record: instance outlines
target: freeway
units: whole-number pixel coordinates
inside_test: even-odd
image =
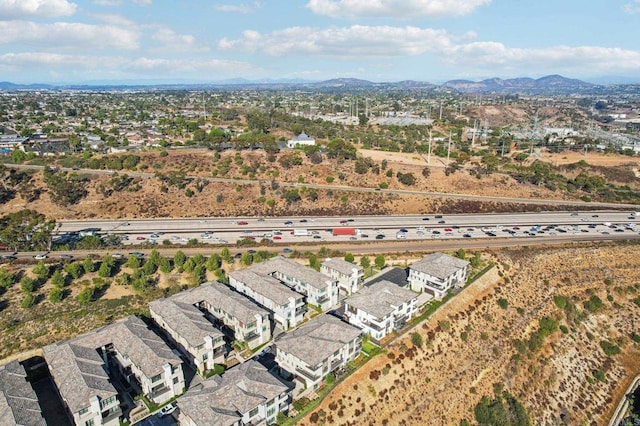
[[[420,191],[408,189],[383,189],[377,188],[304,183],[304,184],[281,181],[275,181],[280,187],[299,187],[303,186],[314,189],[391,194],[421,196],[433,198],[443,198],[490,202],[528,204],[538,205],[575,206],[609,209],[620,208],[636,209],[640,207],[633,204],[627,204],[596,202],[586,202],[579,200],[537,199],[513,197],[481,196],[472,194],[450,193],[431,191]],[[63,171],[97,175],[112,175],[120,173],[133,177],[146,179],[155,177],[154,173],[150,173],[126,171],[118,172],[110,170],[59,168]],[[262,185],[266,181],[255,179],[236,179],[195,176],[187,176],[187,178],[197,178],[211,182],[248,185]],[[5,164],[9,168],[42,170],[45,166],[29,165],[21,165]]]

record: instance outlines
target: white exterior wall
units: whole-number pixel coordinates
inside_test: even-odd
[[[220,309],[212,307],[206,301],[201,304],[208,312],[234,331],[234,339],[241,342],[247,341],[251,349],[269,341],[271,338],[271,323],[268,315],[264,315],[255,314],[254,327],[249,327],[249,324],[244,324],[237,318]],[[253,332],[259,335],[257,338],[247,340],[246,336]]]
[[[425,273],[414,270],[410,268],[408,280],[411,288],[413,291],[422,292],[428,290],[433,293],[435,298],[439,299],[445,296],[448,290],[461,283],[465,282],[467,277],[469,268],[465,267],[443,280]]]
[[[324,311],[338,304],[338,289],[337,282],[332,279],[326,279],[326,287],[322,289],[318,289],[311,285],[294,278],[292,278],[278,271],[276,271],[274,275],[279,280],[285,283],[299,293],[304,294],[307,298],[307,303],[318,306]],[[320,301],[325,298],[327,300]]]
[[[152,381],[153,377],[148,377],[142,372],[138,366],[130,361],[128,357],[124,357],[119,353],[117,353],[117,358],[122,368],[130,367],[133,374],[140,384],[142,393],[149,396],[153,393],[153,389],[161,385],[169,389],[160,396],[150,399],[159,404],[164,402],[184,392],[185,388],[185,382],[184,375],[181,363],[173,367],[169,364],[164,364],[162,372],[158,375],[160,376],[156,381]],[[173,382],[176,378],[176,383]]]
[[[353,268],[353,272],[349,275],[344,274],[323,264],[320,272],[330,277],[337,282],[338,288],[348,295],[357,292],[362,287],[364,279],[364,275],[363,271],[359,271],[356,267]]]
[[[275,321],[277,322],[286,330],[302,322],[305,310],[304,307],[305,306],[303,298],[297,299],[289,298],[287,305],[278,305],[271,299],[262,294],[255,292],[243,283],[230,276],[229,279],[229,285],[237,291],[249,297],[267,309],[273,312]]]
[[[361,309],[354,308],[348,305],[348,299],[345,303],[345,313],[348,319],[349,323],[361,329],[367,334],[377,340],[379,340],[396,330],[396,323],[401,321],[406,322],[412,318],[417,314],[417,297],[395,308],[393,312],[387,315],[383,318],[378,318],[373,315],[366,312]]]
[[[92,420],[95,426],[116,426],[120,424],[120,416],[115,416],[106,422],[103,422],[103,418],[102,414],[107,412],[113,408],[119,407],[119,400],[117,397],[112,401],[106,404],[96,396],[95,396],[90,399],[90,406],[85,408],[89,410],[81,415],[79,412],[73,413],[73,420],[76,425],[81,426],[85,426],[87,421]]]

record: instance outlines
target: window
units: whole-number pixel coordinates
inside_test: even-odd
[[[202,358],[204,362],[205,361],[208,359],[208,353],[204,353]]]
[[[274,405],[267,410],[267,417],[273,417],[276,411],[276,407]]]
[[[161,375],[157,375],[153,377],[152,376],[151,381],[153,383],[159,381],[161,379]]]
[[[249,418],[251,418],[255,417],[258,413],[258,411],[259,407],[257,407],[255,408],[249,412]]]
[[[78,414],[80,415],[78,416],[81,416],[87,413],[88,412],[88,408],[84,408],[80,410]]]
[[[93,419],[90,419],[85,422],[85,426],[94,426],[94,422]]]

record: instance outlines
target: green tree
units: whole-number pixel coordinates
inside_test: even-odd
[[[233,262],[233,258],[228,248],[226,247],[224,247],[221,251],[220,255],[223,260],[227,263],[231,263]]]
[[[141,261],[139,257],[134,255],[130,255],[127,260],[126,265],[128,268],[135,269],[139,268],[141,264]]]
[[[96,266],[92,259],[88,258],[87,258],[83,261],[82,265],[85,272],[86,273],[91,273],[95,271]]]
[[[48,299],[53,303],[57,303],[63,300],[64,295],[64,291],[62,288],[58,287],[53,287],[48,294]]]
[[[456,251],[455,256],[460,259],[466,259],[466,253],[464,249],[461,248]]]
[[[25,294],[22,301],[21,306],[24,309],[28,309],[34,305],[36,300],[35,296],[31,293],[25,293]]]
[[[10,288],[13,284],[15,279],[14,274],[7,270],[3,268],[0,268],[0,287],[6,289]]]
[[[85,286],[78,294],[76,297],[77,301],[81,304],[87,304],[93,300],[94,294],[94,287],[92,286]]]
[[[417,347],[421,347],[423,343],[423,339],[421,335],[417,332],[414,332],[411,337],[412,344]]]
[[[60,288],[64,287],[65,283],[65,279],[60,270],[56,270],[52,275],[51,278],[51,282],[55,287]]]
[[[375,257],[374,262],[376,266],[378,269],[382,269],[385,266],[386,262],[385,258],[383,255],[379,255]]]
[[[369,268],[371,266],[371,262],[368,256],[362,256],[360,262],[361,266],[365,269]]]
[[[23,276],[20,281],[20,287],[22,291],[26,293],[30,293],[34,291],[36,283],[34,280],[26,276]]]
[[[219,255],[215,253],[208,258],[205,264],[206,269],[209,271],[214,271],[221,267],[221,259]]]
[[[309,256],[309,267],[314,268],[312,269],[319,270],[320,268],[320,263],[317,256],[312,254],[312,255]]]
[[[170,273],[173,269],[172,263],[171,262],[168,258],[162,257],[160,260],[159,266],[158,266],[160,271],[164,273]]]
[[[47,279],[49,275],[49,266],[44,263],[42,260],[39,262],[33,267],[32,272],[37,276],[39,280],[43,281]]]
[[[247,252],[244,252],[240,260],[243,265],[247,266],[251,265],[253,261],[253,257],[251,253]]]
[[[77,262],[75,262],[71,263],[65,264],[63,268],[66,273],[74,279],[77,279],[81,277],[83,272],[83,268],[81,263]]]
[[[111,277],[114,271],[115,261],[113,257],[109,255],[107,255],[102,258],[100,267],[98,270],[98,276],[104,278]]]
[[[353,263],[355,259],[353,254],[349,252],[348,251],[345,255],[344,259],[345,261]]]
[[[174,258],[174,264],[176,268],[182,268],[184,264],[187,259],[187,256],[180,250],[179,250],[175,253]]]
[[[0,241],[17,251],[37,251],[48,250],[52,236],[53,231],[56,225],[55,221],[50,221],[46,220],[45,216],[35,211],[29,210],[23,210],[9,214],[0,218]]]
[[[148,259],[144,264],[142,269],[143,269],[144,274],[148,276],[153,275],[157,270],[157,265],[150,259]]]

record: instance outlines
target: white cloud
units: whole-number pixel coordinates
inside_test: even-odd
[[[209,47],[205,45],[198,45],[194,36],[190,35],[184,35],[178,34],[174,31],[168,28],[161,28],[152,35],[152,39],[160,44],[158,51],[199,52],[208,51]]]
[[[516,70],[522,75],[528,75],[533,72],[561,72],[574,75],[584,75],[586,70],[593,75],[612,73],[640,72],[640,51],[594,46],[580,46],[576,47],[562,46],[539,48],[510,48],[499,42],[476,42],[450,47],[443,52],[445,61],[456,66],[468,66],[493,70],[494,74],[503,74],[503,71]]]
[[[425,29],[415,27],[367,26],[354,25],[350,27],[319,29],[307,27],[293,27],[265,34],[249,30],[244,32],[241,39],[231,40],[224,38],[218,43],[218,47],[224,50],[239,50],[249,52],[262,52],[274,56],[281,56],[290,54],[368,57],[387,56],[385,57],[419,55],[425,52],[440,50],[450,45],[452,39],[445,30]]]
[[[93,0],[93,3],[100,6],[118,6],[122,4],[122,0]]]
[[[450,16],[460,16],[469,14],[479,7],[489,4],[492,0],[309,0],[306,6],[314,13],[335,18],[347,18],[345,19],[388,17],[399,19],[434,18],[440,18]]]
[[[230,77],[240,75],[258,75],[265,71],[251,63],[218,59],[171,59],[142,57],[134,58],[115,56],[68,55],[55,53],[39,52],[9,53],[0,55],[0,70],[14,71],[32,67],[36,68],[45,67],[51,72],[59,71],[68,73],[75,73],[74,77],[85,79],[102,78],[106,76],[125,77],[132,77],[139,78],[142,74],[145,78],[152,77],[180,78],[191,77],[216,79],[222,77]]]
[[[0,21],[0,44],[24,44],[41,48],[62,49],[76,49],[81,50],[114,48],[131,50],[139,48],[138,39],[139,35],[137,32],[110,25],[93,25],[78,23],[69,23],[61,22],[50,24],[39,24],[34,22],[20,21]]]
[[[152,0],[133,0],[133,3],[139,5],[144,6],[148,6],[152,4]]]
[[[261,2],[257,1],[250,4],[245,3],[237,4],[214,4],[213,7],[216,10],[220,12],[225,12],[246,14],[255,12],[261,8]]]
[[[107,24],[123,28],[134,29],[139,28],[138,24],[122,15],[117,14],[97,13],[87,13],[87,15]]]
[[[76,11],[77,5],[66,0],[0,0],[0,20],[7,20],[18,19],[28,17],[38,17],[47,18],[73,15]]]
[[[623,7],[624,12],[630,14],[639,14],[640,12],[640,0],[633,0],[630,2],[625,4]]]

